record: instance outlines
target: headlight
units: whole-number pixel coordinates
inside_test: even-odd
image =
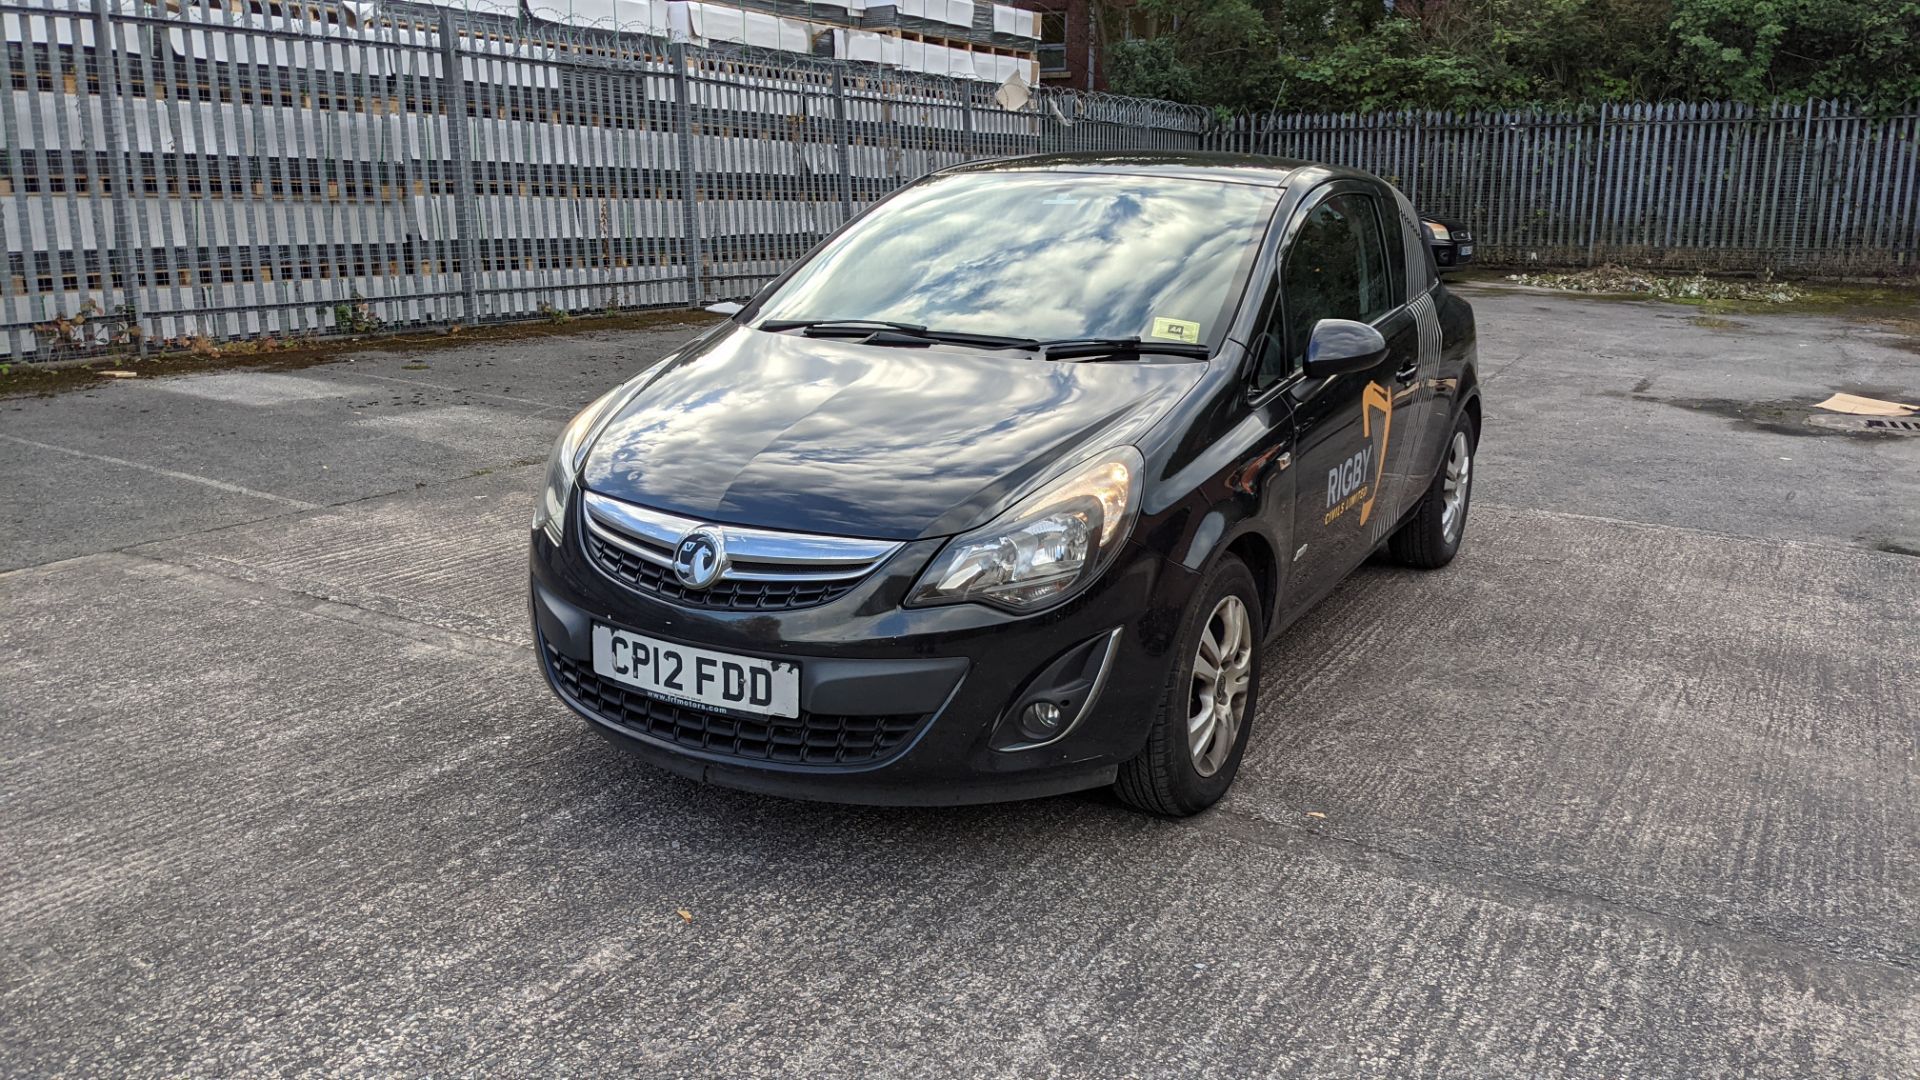
[[[1029,497],[990,524],[952,539],[922,574],[906,601],[910,607],[976,601],[1018,612],[1029,612],[1061,602],[1088,586],[1112,561],[1127,537],[1139,507],[1144,460],[1135,448],[1123,447],[1101,455]]]
[[[583,458],[601,421],[615,402],[623,400],[628,387],[624,384],[590,404],[570,421],[563,430],[549,458],[543,491],[534,514],[533,529],[544,529],[552,542],[559,545],[564,535],[565,510]]]
[[[1426,225],[1433,239],[1440,241],[1448,241],[1450,238],[1450,230],[1445,226],[1437,222],[1427,221]]]

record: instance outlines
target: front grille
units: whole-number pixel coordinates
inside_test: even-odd
[[[823,582],[720,581],[706,590],[692,590],[683,586],[669,569],[607,542],[591,531],[585,534],[587,552],[604,571],[629,586],[690,607],[726,610],[784,610],[829,602],[849,593],[859,581]]]
[[[902,542],[799,533],[709,523],[625,502],[589,490],[582,495],[578,518],[586,554],[599,569],[626,586],[684,606],[714,610],[777,611],[822,604],[844,597],[903,546]],[[676,550],[686,537],[698,533],[712,538],[711,551],[719,565],[717,575],[705,589],[688,587],[673,568]]]
[[[751,761],[809,765],[867,764],[890,755],[916,731],[924,717],[915,714],[856,716],[801,712],[800,717],[739,717],[681,705],[655,698],[598,675],[590,665],[568,656],[541,640],[549,665],[561,692],[592,714],[622,729],[687,747]]]

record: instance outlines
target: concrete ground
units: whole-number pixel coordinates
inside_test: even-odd
[[[795,803],[697,787],[615,753],[549,696],[527,650],[522,565],[527,519],[549,441],[570,412],[692,331],[591,333],[279,371],[130,381],[54,398],[0,401],[0,716],[0,1075],[197,1074],[1143,1076],[1915,1076],[1920,1058],[1920,437],[1867,436],[1809,424],[1810,404],[1842,388],[1920,400],[1920,358],[1894,328],[1842,316],[1770,315],[1700,322],[1690,308],[1566,298],[1469,287],[1479,313],[1488,417],[1468,546],[1451,569],[1426,575],[1370,565],[1276,644],[1241,781],[1221,808],[1182,824],[1145,819],[1098,794],[961,810],[876,810]]]

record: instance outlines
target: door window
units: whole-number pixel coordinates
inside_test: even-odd
[[[1370,323],[1392,309],[1390,273],[1375,199],[1352,192],[1332,195],[1315,206],[1302,223],[1283,262],[1282,278],[1291,370],[1302,361],[1313,326],[1323,318],[1340,318]]]

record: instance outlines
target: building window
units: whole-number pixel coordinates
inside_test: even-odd
[[[1040,42],[1037,49],[1040,68],[1043,74],[1059,74],[1068,72],[1067,57],[1067,35],[1066,14],[1062,12],[1040,12]]]

